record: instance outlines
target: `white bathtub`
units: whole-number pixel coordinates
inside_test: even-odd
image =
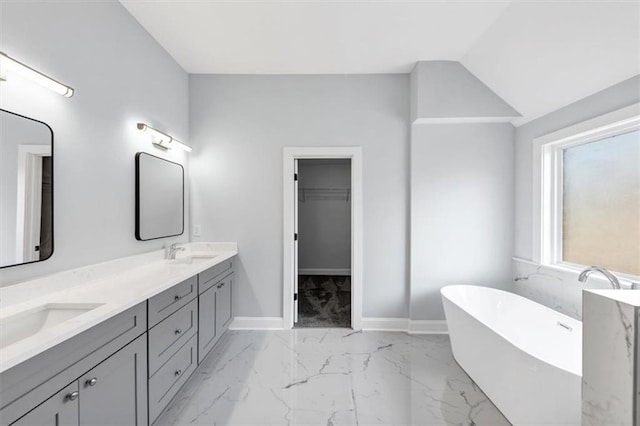
[[[500,290],[477,286],[455,285],[442,288],[441,293],[454,357],[459,364],[513,425],[579,425],[581,420],[581,380],[582,362],[581,355],[582,323],[576,320],[523,297]]]

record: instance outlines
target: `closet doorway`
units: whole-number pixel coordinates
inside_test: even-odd
[[[296,167],[297,173],[297,248],[298,254],[297,295],[297,312],[294,312],[294,326],[301,328],[324,327],[351,327],[351,159],[298,159]]]
[[[349,327],[357,330],[361,329],[362,303],[362,184],[361,147],[284,148],[284,283],[283,324],[285,328],[301,327]]]

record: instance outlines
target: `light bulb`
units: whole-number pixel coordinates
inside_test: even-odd
[[[10,57],[3,52],[0,52],[0,69],[8,73],[15,73],[53,91],[66,97],[71,97],[74,92],[73,88],[69,87],[38,71]],[[7,75],[7,79],[11,78]]]

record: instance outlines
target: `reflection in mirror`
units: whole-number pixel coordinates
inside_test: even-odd
[[[184,179],[183,166],[146,153],[136,153],[136,239],[141,240],[150,240],[165,237],[181,235],[184,229],[184,197],[183,193]]]
[[[53,132],[47,124],[12,112],[0,109],[0,267],[6,267],[49,259],[53,252]]]

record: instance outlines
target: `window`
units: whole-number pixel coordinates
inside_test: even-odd
[[[580,268],[591,265],[602,266],[623,275],[640,276],[640,116],[634,116],[604,124],[606,117],[579,125],[536,140],[540,155],[540,206],[541,220],[540,251],[541,263]]]

